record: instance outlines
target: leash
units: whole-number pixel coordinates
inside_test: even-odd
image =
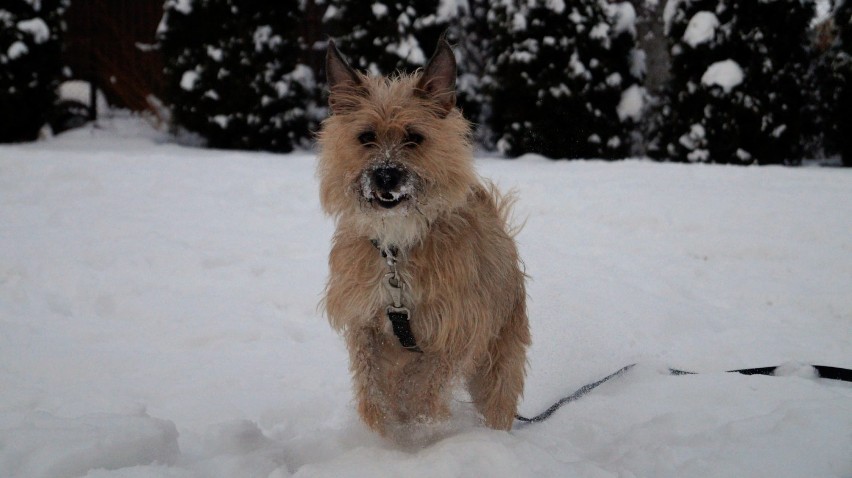
[[[611,374],[595,382],[585,385],[573,393],[559,400],[542,413],[531,418],[524,417],[520,415],[515,416],[516,420],[525,424],[542,422],[551,416],[554,412],[567,403],[577,400],[604,383],[623,374],[633,368],[635,363],[626,366]],[[852,382],[852,370],[836,367],[820,365],[810,365],[819,378],[847,382]],[[725,371],[729,373],[737,373],[745,375],[763,375],[772,376],[781,366],[750,368]],[[669,373],[674,376],[689,375],[696,375],[696,372],[687,371],[669,368]]]

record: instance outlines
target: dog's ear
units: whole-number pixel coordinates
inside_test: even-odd
[[[327,81],[330,91],[349,82],[353,86],[358,85],[360,80],[356,72],[350,66],[342,56],[340,52],[337,48],[333,40],[329,39],[328,44],[326,60],[326,71]]]
[[[439,41],[436,51],[423,69],[422,75],[417,86],[418,91],[422,94],[435,100],[447,113],[456,105],[456,94],[455,90],[457,71],[457,66],[454,54],[448,42],[442,37]]]
[[[360,78],[358,74],[345,60],[337,48],[333,40],[329,39],[326,60],[326,74],[329,91],[329,106],[333,112],[341,112],[347,108],[353,101],[352,93],[359,91],[359,87],[363,86]]]

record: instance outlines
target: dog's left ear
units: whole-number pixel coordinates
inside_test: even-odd
[[[456,95],[455,88],[457,72],[457,66],[454,54],[449,44],[445,39],[441,38],[434,54],[423,69],[422,75],[417,85],[418,91],[438,102],[445,111],[449,112],[456,105]]]

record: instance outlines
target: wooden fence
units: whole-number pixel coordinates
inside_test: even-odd
[[[149,95],[159,96],[163,86],[162,71],[163,62],[160,53],[154,48],[156,30],[162,15],[162,0],[73,0],[66,14],[65,63],[70,69],[74,78],[92,82],[105,93],[110,103],[134,110],[144,110],[150,107],[148,101]]]

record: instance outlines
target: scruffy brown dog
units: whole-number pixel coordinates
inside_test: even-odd
[[[359,414],[369,427],[385,435],[397,427],[445,420],[450,414],[451,389],[457,384],[465,384],[487,427],[510,429],[523,389],[529,333],[525,302],[525,278],[507,219],[510,203],[474,172],[469,124],[455,107],[456,60],[450,46],[443,39],[426,67],[412,75],[400,74],[391,78],[366,76],[352,69],[330,41],[327,57],[330,115],[322,125],[318,171],[322,207],[337,222],[329,260],[330,272],[323,304],[331,325],[344,335],[349,352]]]

